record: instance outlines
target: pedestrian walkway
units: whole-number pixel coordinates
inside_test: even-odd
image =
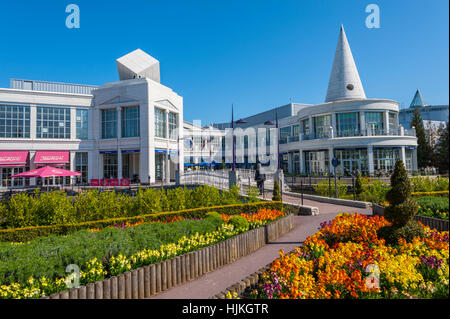
[[[279,250],[282,249],[286,252],[290,251],[302,244],[305,239],[317,231],[321,222],[328,221],[334,218],[337,214],[345,212],[353,213],[357,212],[365,214],[371,214],[371,210],[323,203],[307,200],[303,204],[319,207],[319,215],[313,216],[295,216],[295,228],[277,239],[264,246],[258,250],[234,262],[180,286],[177,286],[151,297],[153,299],[203,299],[208,298],[217,294],[268,264],[279,256]],[[283,196],[283,200],[290,202],[294,199]],[[298,204],[300,199],[296,198],[293,204]]]

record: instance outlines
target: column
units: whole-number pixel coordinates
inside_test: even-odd
[[[29,152],[30,164],[30,170],[32,170],[36,169],[36,164],[34,162],[34,157],[36,152],[35,151],[31,151]],[[30,178],[30,186],[36,186],[36,178]],[[31,126],[31,122],[30,120],[30,124]]]
[[[373,147],[374,146],[370,145],[368,147],[368,164],[369,174],[374,174],[374,162],[373,151]]]
[[[70,163],[69,165],[70,169],[68,170],[72,171],[75,171],[75,164],[76,152],[74,151],[70,151],[69,161]],[[73,182],[76,177],[70,177],[70,184],[73,184]],[[64,180],[64,185],[65,183],[65,177]]]
[[[74,107],[70,109],[70,139],[76,139],[76,121],[77,123],[76,114],[76,107],[75,109]]]
[[[294,157],[292,152],[288,152],[288,171],[289,173],[293,173],[293,159]]]
[[[313,117],[311,116],[309,116],[309,121],[310,131],[310,135],[309,139],[314,139],[315,137],[315,130],[314,126]]]
[[[384,121],[383,126],[384,124],[384,132],[385,130],[386,134],[389,134],[389,111],[385,110],[387,111],[384,111]]]
[[[417,148],[413,149],[413,151],[412,156],[413,154],[412,163],[412,171],[418,171],[417,154]]]
[[[360,121],[359,125],[360,125],[359,129],[360,131],[360,135],[368,135],[365,132],[366,128],[365,119],[365,112],[360,112]]]
[[[405,166],[406,169],[406,151],[404,146],[402,146],[401,149],[400,154],[400,158]]]
[[[117,165],[118,163],[117,172],[117,177],[119,180],[122,179],[122,155],[121,148],[119,143],[118,141],[117,154]],[[122,109],[123,108],[119,107],[117,109],[117,140],[119,141],[122,135],[122,123],[121,119],[122,115],[121,111]]]
[[[332,113],[331,116],[331,127],[330,138],[338,137],[337,136],[337,132],[336,117],[336,113]]]
[[[167,153],[165,155],[165,161],[164,165],[165,171],[165,182],[170,183],[170,170],[169,153],[169,148],[167,148]]]
[[[303,150],[300,149],[299,152],[299,159],[300,173],[305,173],[305,169],[304,156]]]
[[[334,169],[332,164],[332,160],[334,157],[334,151],[333,147],[329,147],[328,151],[329,153],[329,159],[328,168],[330,172],[333,171],[334,173]]]
[[[100,177],[99,174],[98,164],[99,162],[98,156],[98,152],[97,150],[95,151],[88,151],[88,183],[90,183],[91,179],[96,179]]]

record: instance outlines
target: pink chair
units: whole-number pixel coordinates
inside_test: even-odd
[[[90,184],[90,186],[100,186],[100,182],[99,179],[91,179]]]
[[[110,186],[119,186],[119,180],[117,179],[111,179],[110,182]]]
[[[130,184],[130,179],[121,179],[120,182],[120,186],[129,186]]]

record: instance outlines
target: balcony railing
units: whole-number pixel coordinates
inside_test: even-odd
[[[379,136],[416,136],[415,129],[409,129],[407,130],[399,126],[398,128],[387,130],[378,129],[374,128],[370,128],[362,130],[358,129],[337,131],[335,134],[332,130],[322,132],[307,134],[302,133],[299,135],[293,136],[289,136],[280,138],[280,144],[285,144],[302,141],[317,139],[341,138],[344,137],[356,137]]]

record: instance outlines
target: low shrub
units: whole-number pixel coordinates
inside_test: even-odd
[[[416,198],[415,199],[419,206],[418,215],[426,216],[444,219],[448,219],[449,211],[449,198],[429,196],[424,196]]]
[[[283,211],[283,206],[281,202],[259,202],[252,203],[205,207],[172,212],[164,212],[152,214],[146,214],[128,217],[122,217],[76,223],[42,226],[37,226],[9,229],[0,229],[0,241],[19,242],[25,242],[40,237],[52,235],[65,235],[80,230],[88,228],[97,228],[102,229],[108,226],[128,222],[133,223],[141,220],[145,222],[150,221],[163,221],[170,217],[180,216],[186,218],[204,218],[206,213],[212,211],[233,215],[243,213],[254,213],[263,208],[274,209]]]
[[[317,183],[317,185],[314,185],[314,191],[318,193],[322,196],[329,197],[334,197],[335,195],[335,187],[334,180],[329,181],[322,181]],[[348,188],[346,184],[338,180],[337,182],[338,196],[340,198],[341,198],[347,194],[348,190]],[[330,187],[331,189],[331,194],[330,191]]]
[[[234,215],[229,219],[228,223],[234,226],[236,230],[237,229],[248,229],[249,227],[249,223],[246,218],[238,215]]]
[[[412,192],[428,192],[449,190],[449,178],[447,177],[443,177],[437,176],[439,177],[414,177],[410,178],[412,190]]]
[[[209,212],[205,214],[205,217],[208,218],[216,220],[220,222],[221,224],[223,221],[223,220],[221,216],[218,212],[212,211],[214,212]]]

